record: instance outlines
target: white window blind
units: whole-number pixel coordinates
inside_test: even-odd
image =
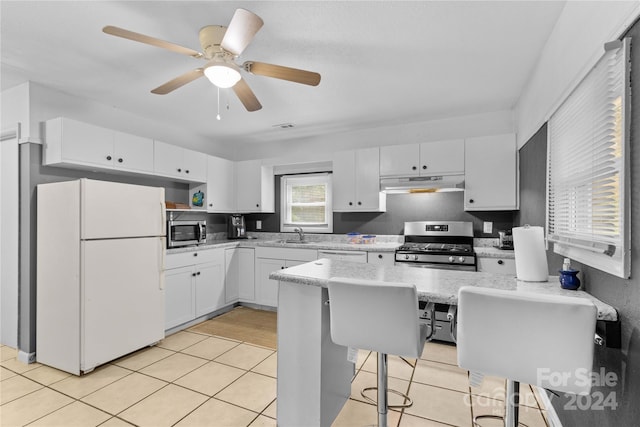
[[[607,43],[605,54],[551,117],[548,124],[547,213],[547,239],[554,244],[554,251],[558,253],[620,277],[630,277],[629,253],[630,249],[629,216],[630,204],[628,178],[629,149],[628,145],[629,89],[628,59],[629,41]]]
[[[281,231],[293,231],[297,227],[301,227],[306,231],[329,233],[333,231],[332,224],[333,215],[331,201],[331,176],[327,173],[317,174],[283,176],[281,180]]]

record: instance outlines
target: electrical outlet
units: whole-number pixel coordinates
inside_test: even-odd
[[[256,220],[256,228],[257,230],[261,230],[262,228],[262,221],[260,220]]]
[[[487,222],[485,221],[483,225],[483,232],[489,234],[491,234],[493,231],[493,223],[491,222]]]

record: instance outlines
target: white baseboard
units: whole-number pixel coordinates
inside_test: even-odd
[[[28,364],[35,363],[36,361],[36,354],[35,352],[29,353],[19,350],[17,356],[17,360],[23,363]]]
[[[541,403],[543,407],[542,409],[546,411],[547,416],[547,420],[550,426],[551,427],[562,427],[562,423],[561,423],[557,414],[548,396],[546,391],[542,388],[536,386],[532,386],[536,388],[537,394],[541,399],[543,401],[539,403]]]

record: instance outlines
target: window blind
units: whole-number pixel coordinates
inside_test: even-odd
[[[296,227],[304,226],[304,230],[320,232],[332,232],[331,185],[331,180],[328,173],[313,174],[286,176],[282,177],[281,197],[282,201],[281,231],[291,231]]]
[[[607,44],[605,53],[596,65],[550,118],[548,125],[547,205],[547,239],[555,244],[554,251],[622,277],[629,277],[629,233],[628,214],[630,201],[626,175],[628,171],[628,40]]]

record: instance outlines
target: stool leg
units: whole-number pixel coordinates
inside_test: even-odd
[[[378,383],[377,388],[377,393],[378,427],[387,427],[387,414],[388,410],[387,393],[388,370],[387,361],[387,354],[378,352],[378,360],[377,379]]]
[[[519,391],[520,385],[518,381],[507,380],[506,392],[505,413],[505,427],[518,427],[519,409]]]

